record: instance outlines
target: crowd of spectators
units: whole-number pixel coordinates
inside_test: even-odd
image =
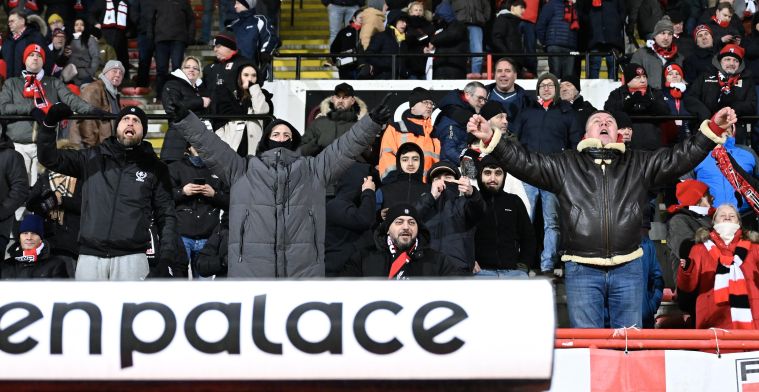
[[[759,64],[759,18],[727,1],[705,9],[675,3],[566,0],[442,1],[427,2],[324,0],[329,16],[332,59],[342,79],[461,79],[461,86],[438,99],[427,89],[412,86],[400,114],[386,102],[370,108],[350,83],[339,83],[301,131],[284,119],[272,119],[273,95],[262,86],[272,74],[271,61],[279,42],[276,32],[278,5],[256,0],[220,1],[221,32],[211,38],[213,7],[204,15],[199,39],[195,39],[195,17],[188,1],[89,0],[61,1],[5,1],[9,28],[0,53],[5,66],[0,94],[0,115],[31,115],[35,120],[6,120],[0,140],[0,245],[9,255],[0,268],[0,279],[71,278],[82,280],[141,280],[149,277],[222,278],[382,277],[399,280],[431,276],[524,279],[534,276],[565,281],[572,327],[653,327],[664,287],[674,289],[695,327],[752,328],[759,326],[759,297],[754,279],[759,241],[757,226],[759,163],[749,116],[757,116],[757,93],[753,75]],[[160,155],[145,138],[149,124],[143,109],[121,103],[121,87],[151,85],[148,71],[153,56],[156,64],[155,96],[171,118]],[[609,74],[621,73],[622,81],[599,110],[582,97],[581,68],[575,50],[611,53],[589,57],[589,78],[598,78],[604,56]],[[485,68],[481,57],[391,57],[351,57],[355,54],[462,54],[485,52],[512,54],[494,62],[492,83],[481,82]],[[188,45],[211,40],[215,59],[210,63],[184,53]],[[136,75],[130,78],[128,38],[135,34],[140,59]],[[547,72],[539,73],[535,53],[551,54]],[[210,115],[265,115],[255,120],[203,118]],[[518,85],[519,78],[537,78],[534,93]],[[664,219],[669,230],[661,238],[650,228]],[[73,112],[102,118],[68,120]],[[661,120],[668,115],[690,116],[696,120]],[[666,247],[657,251],[653,241],[666,239]]]

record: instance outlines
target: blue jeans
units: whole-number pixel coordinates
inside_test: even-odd
[[[533,54],[536,53],[536,45],[537,39],[535,27],[535,24],[527,21],[521,21],[519,27],[520,31],[522,34],[525,53]],[[537,75],[537,58],[535,56],[522,58],[519,60],[527,70]]]
[[[190,261],[192,273],[192,277],[196,279],[201,278],[198,273],[197,270],[196,258],[198,254],[203,248],[208,240],[206,239],[194,239],[187,237],[182,236],[182,241],[183,241],[188,260]]]
[[[590,71],[588,79],[598,79],[600,75],[601,62],[602,58],[605,58],[608,72],[611,79],[616,70],[612,70],[613,59],[612,61],[612,56],[590,56]]]
[[[559,79],[562,80],[570,76],[579,76],[579,72],[576,72],[575,65],[575,57],[569,56],[553,56],[548,58],[549,67],[549,71]],[[568,53],[574,50],[559,46],[551,45],[546,47],[547,53]]]
[[[214,8],[214,0],[203,0],[204,12],[202,16],[202,21],[200,41],[206,43],[210,41],[211,37],[211,30]],[[220,2],[218,9],[219,11],[219,20],[218,29],[220,33],[226,31],[224,21],[227,8],[228,7],[223,4],[231,0],[219,0]]]
[[[535,207],[539,196],[541,200],[544,225],[544,237],[543,250],[541,254],[541,258],[540,267],[542,272],[553,271],[557,254],[557,250],[559,239],[558,212],[558,200],[554,194],[540,189],[526,183],[524,183],[525,192],[532,207],[532,211],[531,215],[535,220]]]
[[[480,26],[472,25],[467,26],[469,38],[469,47],[470,53],[483,53],[483,31]],[[483,60],[482,57],[471,57],[471,73],[481,73]]]
[[[148,87],[150,83],[149,75],[151,63],[155,48],[153,40],[148,37],[147,34],[138,34],[137,38],[139,55],[138,66],[138,72],[136,82],[137,86],[144,87]]]
[[[156,76],[156,92],[159,99],[162,93],[162,89],[164,84],[168,78],[170,71],[181,67],[181,64],[184,56],[186,44],[180,41],[160,41],[155,44]],[[171,61],[171,69],[169,69],[169,61]]]
[[[493,270],[481,269],[480,272],[473,275],[475,278],[482,279],[528,279],[528,275],[526,272],[519,270],[509,270],[501,269]]]
[[[359,6],[342,6],[333,4],[329,4],[327,8],[329,20],[329,27],[330,31],[329,42],[331,45],[336,36],[341,29],[350,24],[353,14],[358,10]]]
[[[580,264],[575,262],[567,261],[565,267],[565,281],[570,327],[575,328],[605,328],[604,318],[607,311],[611,329],[634,326],[642,327],[642,310],[641,301],[643,297],[646,284],[643,275],[641,257],[628,262],[614,267],[602,267]]]

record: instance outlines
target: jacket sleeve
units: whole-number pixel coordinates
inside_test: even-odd
[[[56,133],[55,128],[51,128],[40,126],[38,136],[36,142],[39,162],[48,169],[56,172],[78,178],[81,182],[85,165],[86,155],[89,149],[81,150],[58,150],[56,144]]]
[[[692,248],[688,257],[690,261],[688,268],[684,270],[679,266],[677,266],[677,289],[689,293],[695,292],[698,288],[701,269],[701,263],[705,257],[709,257],[703,244],[697,244]]]
[[[156,174],[158,178],[154,187],[152,197],[152,208],[157,226],[158,226],[160,235],[160,260],[172,260],[176,257],[177,247],[177,221],[172,191],[171,181],[166,165],[159,161],[157,167]]]
[[[260,85],[254,84],[248,88],[251,96],[251,106],[253,113],[258,114],[270,114],[273,109],[270,104],[262,90]]]
[[[175,204],[178,204],[189,198],[188,196],[183,193],[183,187],[187,184],[182,184],[182,181],[177,170],[174,169],[175,166],[173,164],[168,167],[169,171],[169,175],[172,187],[172,193]]]
[[[66,103],[74,112],[82,114],[88,114],[94,112],[94,107],[69,90],[63,82],[59,79],[55,79],[54,84],[60,101]]]
[[[258,17],[257,15],[258,23],[264,25],[259,29],[258,46],[258,52],[265,53],[269,54],[273,52],[276,48],[278,44],[278,39],[276,35],[272,30],[271,25],[267,18],[259,15]]]
[[[563,154],[546,155],[538,153],[529,152],[517,142],[505,138],[501,138],[501,132],[495,132],[490,144],[495,144],[492,150],[492,154],[497,158],[502,161],[508,172],[524,182],[553,193],[559,193],[564,178],[565,166],[562,160]],[[487,153],[490,148],[481,150]]]
[[[341,175],[372,142],[376,134],[380,129],[380,125],[375,123],[368,115],[362,118],[350,128],[348,132],[341,136],[329,145],[310,162],[312,173],[325,184],[331,183],[337,176]]]
[[[316,132],[318,121],[313,121],[304,133],[300,149],[301,149],[301,153],[305,156],[315,156],[319,151],[317,143],[318,139],[317,130]]]
[[[689,242],[692,247],[693,239],[693,230],[687,223],[682,214],[676,214],[667,222],[668,230],[666,241],[669,248],[673,256],[679,259],[681,254],[681,248],[684,244],[688,244]]]
[[[637,159],[641,160],[643,169],[642,174],[645,181],[651,186],[662,186],[676,181],[682,175],[696,167],[716,145],[719,138],[708,128],[709,120],[705,120],[701,125],[698,132],[691,137],[677,144],[671,148],[664,148],[653,152],[633,151]]]
[[[539,41],[546,47],[546,38],[548,26],[549,22],[550,22],[554,12],[554,6],[550,3],[553,1],[559,1],[557,0],[549,0],[542,8],[539,13],[539,17],[535,26],[536,34]]]
[[[422,222],[426,222],[430,220],[437,212],[437,200],[433,197],[431,193],[425,192],[418,198],[415,204],[415,208],[417,211]]]
[[[396,170],[396,156],[395,154],[399,146],[398,142],[395,137],[398,132],[396,130],[393,125],[388,125],[383,134],[381,139],[380,154],[378,169],[381,178],[383,179],[392,171]]]
[[[756,107],[757,98],[755,88],[755,84],[752,78],[742,78],[743,88],[747,93],[743,99],[737,99],[737,97],[728,105],[733,108],[738,116],[756,115]]]
[[[684,100],[687,110],[691,113],[697,116],[697,121],[702,121],[711,118],[711,112],[708,108],[705,103],[700,100],[703,92],[704,82],[704,77],[698,77],[688,88],[686,91],[686,98],[690,97],[693,99]]]
[[[364,252],[354,252],[351,256],[346,262],[342,271],[341,276],[346,277],[363,277],[362,262],[363,257],[365,257]]]
[[[216,174],[226,185],[231,187],[235,180],[243,175],[246,170],[246,159],[238,155],[229,145],[225,143],[214,133],[208,130],[195,114],[191,112],[187,117],[173,125],[189,143],[198,150],[199,154],[212,173]]]
[[[90,57],[89,75],[93,77],[95,76],[100,66],[100,59],[98,42],[94,37],[90,36],[86,45],[89,53]]]
[[[465,197],[464,216],[467,228],[472,228],[476,226],[485,213],[486,205],[481,193],[475,188],[471,196]]]
[[[6,183],[9,184],[9,192],[0,203],[0,220],[4,220],[13,215],[17,208],[24,205],[29,194],[29,181],[21,154],[11,149],[6,152],[10,157],[5,161],[7,166],[3,167],[3,173],[6,178]]]
[[[354,205],[353,202],[335,199],[327,203],[326,212],[327,219],[333,224],[354,231],[363,231],[371,229],[375,222],[375,192],[370,190],[366,190],[361,193],[361,202],[359,206]]]
[[[28,115],[34,107],[31,99],[22,99],[17,102],[13,97],[14,93],[21,97],[23,86],[23,82],[13,83],[6,81],[2,89],[0,89],[0,114],[7,115]],[[16,89],[16,84],[19,84],[20,89]]]

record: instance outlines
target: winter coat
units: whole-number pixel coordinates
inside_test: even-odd
[[[149,38],[152,38],[154,42],[171,41],[177,41],[188,44],[194,41],[195,29],[195,16],[188,0],[162,0],[155,3],[154,9],[151,16],[152,34]],[[175,64],[174,67],[179,67]]]
[[[647,39],[654,29],[655,25],[663,16],[663,11],[660,4],[657,0],[631,0],[625,4],[627,9],[624,15],[628,16],[628,28],[630,32],[636,27],[641,39]]]
[[[565,48],[576,50],[578,49],[578,30],[571,30],[570,25],[564,18],[564,0],[549,0],[543,7],[540,12],[536,28],[537,37],[544,46],[559,46]]]
[[[711,18],[716,12],[716,8],[712,7],[703,12],[700,22],[707,25],[712,31],[712,35],[714,47],[719,51],[723,46],[727,44],[722,42],[721,39],[726,35],[740,36],[742,37],[745,31],[742,24],[741,19],[734,16],[726,28],[722,27]]]
[[[84,147],[91,147],[99,144],[108,138],[115,134],[112,120],[96,120],[81,120],[73,121],[70,129],[69,136],[70,141]],[[108,112],[114,112],[111,103],[111,98],[103,80],[100,79],[88,84],[81,90],[80,98],[91,105],[95,108]]]
[[[685,70],[685,79],[689,84],[693,84],[703,73],[712,74],[716,71],[712,62],[713,58],[716,53],[714,47],[705,49],[703,48],[697,47],[691,55],[685,58],[683,65],[683,70]],[[756,54],[759,56],[759,49]],[[747,58],[748,56],[748,49],[747,51]]]
[[[357,30],[352,23],[338,32],[330,46],[330,54],[359,53],[363,53],[364,49],[361,45],[359,33],[361,29]],[[352,71],[356,69],[359,63],[359,59],[349,56],[345,56],[341,57],[333,57],[333,63],[336,64],[341,71]],[[341,59],[342,63],[338,63],[338,58]],[[352,58],[352,62],[348,60]]]
[[[589,36],[587,46],[588,49],[604,49],[610,47],[623,51],[624,49],[624,24],[626,15],[625,8],[625,2],[621,0],[608,0],[602,1],[600,7],[592,7],[592,0],[580,0],[576,3],[578,15],[583,18],[587,18],[587,22],[581,25],[587,27]]]
[[[480,168],[478,178],[479,189],[486,204],[485,213],[477,225],[475,239],[475,258],[481,269],[506,269],[513,270],[518,268],[517,264],[523,264],[525,268],[531,264],[537,251],[537,244],[534,229],[524,204],[518,196],[502,191],[494,192],[486,188],[482,183],[482,168]]]
[[[360,40],[363,49],[367,49],[369,46],[371,38],[376,34],[385,30],[385,23],[386,17],[384,12],[378,9],[369,7],[360,13],[363,20],[362,28],[359,33]]]
[[[497,90],[495,82],[486,86],[488,93],[488,100],[499,102],[502,106],[507,115],[509,122],[515,121],[518,117],[523,108],[531,106],[532,102],[535,98],[518,84],[514,84],[515,91],[508,93],[503,93]]]
[[[168,168],[172,184],[172,190],[177,219],[177,232],[180,236],[195,239],[208,239],[219,224],[221,212],[229,209],[229,193],[217,176],[211,174],[210,170],[204,165],[200,167],[193,165],[187,155],[180,160],[170,163]],[[208,197],[198,194],[190,196],[184,194],[183,187],[197,179],[202,179],[215,190],[214,197]]]
[[[695,178],[709,186],[709,192],[714,199],[712,204],[715,208],[723,204],[728,203],[738,208],[741,213],[749,212],[751,208],[743,198],[737,200],[735,190],[727,179],[718,167],[714,158],[710,153],[694,170]],[[759,162],[757,162],[756,156],[749,147],[737,145],[735,137],[728,137],[724,145],[725,150],[730,154],[741,168],[754,177],[759,177]]]
[[[96,73],[100,66],[100,60],[98,43],[96,38],[84,32],[83,32],[79,39],[73,37],[70,44],[71,54],[68,62],[76,66],[77,74],[72,81],[76,84],[80,85],[85,82],[89,82],[96,77]]]
[[[432,136],[440,140],[441,148],[441,154],[440,159],[458,165],[461,153],[467,148],[468,133],[466,130],[467,121],[477,112],[463,97],[463,91],[456,89],[445,95],[439,103],[441,113],[437,118]]]
[[[692,55],[698,46],[696,44],[694,39],[692,35],[683,32],[678,36],[673,36],[673,44],[677,46],[678,50],[678,53],[682,55],[684,59]]]
[[[430,41],[430,37],[434,35],[435,29],[431,22],[422,16],[417,16],[413,17],[409,16],[406,31],[406,47],[408,53],[423,54],[425,49]],[[408,74],[424,81],[426,73],[426,65],[429,57],[408,57],[406,63]]]
[[[471,274],[474,266],[475,256],[475,234],[476,226],[483,216],[486,208],[485,203],[479,191],[475,189],[470,196],[460,196],[457,185],[453,184],[447,184],[445,189],[437,200],[429,193],[424,193],[415,204],[421,220],[430,231],[430,247],[448,256],[453,263],[464,273]]]
[[[361,118],[367,114],[367,107],[364,101],[355,96],[355,103],[351,109],[343,111],[335,111],[328,96],[320,103],[319,112],[314,120],[305,131],[302,141],[301,152],[304,156],[316,156],[327,147],[335,140],[344,134]]]
[[[23,96],[24,79],[19,76],[6,80],[0,92],[0,115],[29,115],[34,107],[33,98],[27,98]],[[64,102],[74,111],[81,114],[91,114],[94,110],[93,106],[71,92],[60,79],[45,76],[40,80],[50,105],[59,102]],[[6,133],[15,143],[26,144],[33,143],[36,138],[39,125],[33,121],[16,121],[7,125]]]
[[[372,141],[380,127],[366,115],[348,132],[315,157],[302,157],[299,152],[284,148],[274,148],[243,158],[233,153],[229,146],[206,129],[202,122],[192,113],[175,125],[180,132],[197,150],[210,170],[230,187],[229,277],[241,278],[262,277],[324,277],[325,186],[340,176]],[[267,141],[273,127],[287,122],[278,120],[270,123],[261,139]],[[290,126],[293,133],[293,142],[296,147],[300,141],[300,134]]]
[[[412,142],[418,145],[424,152],[424,173],[436,162],[439,161],[441,152],[440,141],[432,136],[433,128],[432,120],[411,114],[410,110],[406,110],[401,116],[401,121],[391,123],[384,131],[381,140],[381,144],[379,164],[378,168],[381,178],[385,178],[388,174],[396,169],[396,153],[401,145],[407,142]]]
[[[388,27],[383,31],[372,36],[370,43],[366,51],[367,54],[395,54],[408,53],[406,40],[399,43],[392,28]],[[366,62],[373,67],[372,75],[374,79],[393,79],[392,70],[392,58],[388,56],[386,57],[371,57],[365,58]],[[408,79],[408,72],[406,64],[408,58],[404,57],[396,57],[396,72],[395,79]]]
[[[665,271],[665,280],[666,286],[672,288],[676,287],[674,279],[675,272],[679,265],[681,258],[686,258],[694,244],[694,234],[700,228],[705,228],[710,229],[712,224],[711,218],[708,214],[704,215],[700,214],[685,207],[678,210],[673,213],[667,222],[667,232],[666,243],[668,250],[668,265],[671,267],[669,271]]]
[[[238,70],[240,66],[254,63],[249,58],[242,56],[239,52],[223,62],[217,59],[212,63],[204,66],[202,73],[203,77],[203,83],[200,88],[201,95],[205,97],[214,97],[216,88],[223,86],[231,90],[236,89],[237,85]],[[215,107],[212,107],[211,114],[219,114]]]
[[[622,143],[612,143],[602,150],[610,154],[601,156],[611,163],[599,160],[603,165],[596,163],[594,155],[600,145],[599,139],[585,139],[579,143],[576,150],[565,150],[561,153],[548,155],[529,152],[518,143],[503,137],[497,131],[488,146],[482,150],[500,160],[509,173],[529,184],[555,194],[559,202],[558,215],[560,220],[561,248],[564,252],[563,260],[602,265],[617,265],[640,257],[640,231],[644,208],[648,203],[648,189],[670,183],[697,165],[715,146],[716,137],[705,122],[694,136],[672,148],[663,148],[654,152],[626,149]]]
[[[640,115],[656,116],[669,115],[669,108],[664,100],[660,90],[649,87],[644,94],[631,94],[627,86],[623,85],[612,91],[604,105],[604,110],[611,111],[622,111],[631,116]],[[651,151],[655,150],[662,146],[662,139],[661,132],[658,121],[636,120],[633,123],[633,137],[631,143],[631,147],[635,149]]]
[[[161,97],[164,108],[171,108],[176,104],[180,103],[188,109],[201,116],[205,113],[205,109],[203,105],[203,100],[200,94],[199,86],[202,85],[201,80],[197,80],[195,86],[192,85],[187,77],[181,69],[176,69],[171,73],[163,87],[164,90]],[[170,162],[182,159],[188,143],[178,134],[170,121],[162,146],[160,155],[162,160],[166,162]]]
[[[525,53],[522,34],[519,28],[520,23],[522,23],[521,19],[511,13],[506,9],[503,9],[496,14],[492,29],[492,40],[493,51],[497,53]]]
[[[491,3],[487,0],[451,0],[450,3],[456,15],[457,20],[463,23],[484,27],[491,18]]]
[[[458,53],[466,53],[469,51],[468,38],[468,31],[464,24],[457,21],[453,21],[439,26],[429,42],[435,47],[435,53],[441,54]],[[467,71],[467,59],[464,57],[436,57],[433,61],[433,79],[437,80],[448,79],[465,79]]]
[[[279,45],[279,40],[271,23],[267,17],[263,15],[256,15],[254,9],[250,9],[237,14],[238,19],[226,28],[234,32],[236,39],[238,51],[242,56],[255,60],[257,64],[261,64],[260,53],[271,54]]]
[[[51,210],[46,210],[41,204],[44,197],[50,196],[52,192],[56,191],[51,184],[50,174],[56,174],[50,171],[46,171],[40,174],[27,199],[26,209],[45,218],[45,239],[50,245],[56,254],[65,254],[73,258],[78,257],[79,252],[78,239],[80,228],[82,197],[82,181],[69,176],[69,181],[76,181],[71,196],[63,195],[60,191],[56,192],[60,197],[61,203]],[[60,213],[64,214],[61,221],[57,218]]]
[[[693,131],[692,126],[698,122],[685,120],[681,120],[681,125],[677,125],[677,121],[672,120],[661,123],[661,128],[663,136],[670,145],[674,140],[681,141],[691,135]],[[677,98],[673,97],[670,87],[665,87],[662,91],[663,98],[669,109],[669,114],[676,116],[689,116],[692,114],[687,110],[688,102],[694,97],[684,96]],[[636,136],[633,133],[633,138]]]
[[[703,74],[693,82],[685,93],[695,99],[688,102],[687,109],[697,117],[699,121],[709,118],[722,108],[728,106],[734,109],[738,117],[756,114],[757,98],[753,78],[745,68],[745,63],[741,63],[736,73],[741,74],[741,78],[737,84],[732,87],[730,94],[724,94],[720,88],[717,72],[720,68],[715,57],[712,62],[715,71],[709,74]],[[745,129],[745,123],[738,122],[739,128]]]
[[[154,25],[153,20],[153,16],[155,13],[155,7],[158,2],[151,0],[135,0],[130,5],[129,14],[130,18],[137,16],[132,22],[136,22],[138,34],[153,38],[152,37]]]
[[[364,177],[370,176],[370,165],[363,163],[354,163],[342,177],[337,185],[335,197],[326,204],[325,262],[326,276],[339,276],[344,269],[346,263],[352,255],[366,248],[361,240],[369,233],[375,223],[375,191],[369,189],[361,190]],[[367,241],[370,248],[372,241]]]
[[[168,170],[155,154],[150,143],[144,140],[134,148],[125,148],[113,137],[94,147],[82,150],[57,150],[55,143],[55,132],[45,128],[40,134],[36,144],[40,163],[50,170],[77,178],[82,183],[82,213],[79,240],[80,254],[102,257],[111,257],[143,253],[149,248],[151,239],[149,231],[151,220],[155,220],[160,228],[160,260],[172,259],[177,251],[176,220]]]
[[[55,256],[51,254],[51,246],[47,241],[43,241],[44,245],[39,254],[36,261],[27,261],[19,244],[9,251],[10,257],[0,264],[0,279],[6,280],[27,279],[64,279],[69,278],[64,259],[59,256]]]
[[[420,164],[416,172],[411,174],[396,169],[384,178],[382,187],[376,192],[379,203],[383,209],[388,208],[400,203],[407,203],[412,204],[416,202],[422,194],[429,191],[429,186],[423,182],[424,174],[424,167]],[[399,146],[399,151],[416,151],[420,157],[424,155],[421,148],[414,143],[409,142]],[[396,168],[400,167],[400,154],[396,154]]]
[[[242,114],[271,114],[273,110],[272,95],[258,84],[249,86],[250,101],[244,102],[241,98],[237,98],[241,93],[239,89],[234,92],[227,88],[217,89],[215,98],[217,114],[237,115]],[[226,143],[236,151],[240,156],[255,155],[256,149],[261,139],[268,120],[259,119],[247,121],[232,120],[217,128],[217,121],[212,121],[216,134]]]
[[[691,250],[689,255],[690,264],[686,270],[679,268],[677,276],[677,285],[679,290],[697,295],[696,301],[695,328],[700,329],[716,328],[729,329],[734,329],[731,317],[731,309],[728,303],[716,304],[714,296],[715,277],[718,263],[709,253],[704,243],[697,243]],[[759,282],[755,281],[759,273],[757,263],[759,259],[759,247],[755,242],[750,242],[749,250],[740,268],[744,276],[753,323],[753,329],[759,329]],[[743,232],[739,230],[735,238],[726,247],[721,240],[713,242],[724,255],[735,251]]]
[[[526,147],[528,151],[545,153],[547,154],[559,152],[566,149],[573,149],[584,135],[584,127],[580,127],[576,122],[576,114],[568,102],[560,100],[557,102],[553,102],[546,111],[536,100],[530,107],[524,109],[516,120],[510,124],[509,128],[511,132],[515,134],[522,145]]]
[[[648,86],[657,89],[661,89],[664,84],[663,70],[668,65],[674,63],[683,66],[684,56],[679,52],[672,58],[663,63],[661,58],[649,47],[641,47],[632,55],[631,62],[641,65],[645,70],[648,77]]]
[[[418,232],[417,236],[418,246],[409,254],[411,261],[403,267],[396,277],[403,279],[422,277],[438,277],[467,275],[448,256],[430,247],[429,243],[430,234],[423,223],[418,223]],[[374,277],[387,279],[393,262],[387,243],[387,233],[389,222],[385,221],[374,231],[374,239],[375,249],[354,254],[346,264],[342,275],[346,277]],[[471,271],[467,274],[471,275]]]
[[[584,134],[585,127],[587,120],[591,114],[597,110],[590,102],[585,100],[583,97],[578,95],[578,96],[571,104],[572,109],[576,112],[575,120],[575,124],[574,126],[580,128]]]
[[[0,134],[0,246],[7,245],[8,235],[10,234],[12,225],[15,220],[15,211],[26,202],[29,192],[29,183],[28,176],[21,154],[15,151],[13,142],[4,134]]]
[[[48,28],[46,23],[37,15],[32,14],[27,17],[27,21],[26,28],[17,39],[13,39],[11,34],[3,38],[2,47],[0,54],[5,62],[7,79],[14,77],[20,76],[25,67],[23,59],[23,53],[27,46],[31,44],[36,44],[41,46],[47,55],[46,58],[50,56],[45,38]],[[46,73],[50,70],[46,61],[45,67]]]

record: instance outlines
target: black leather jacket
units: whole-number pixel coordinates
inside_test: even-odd
[[[653,151],[628,150],[621,153],[605,148],[590,148],[588,139],[580,143],[577,150],[566,150],[559,154],[546,155],[528,152],[519,144],[504,138],[493,148],[493,155],[503,162],[509,173],[532,185],[556,194],[559,200],[559,212],[563,254],[575,256],[574,260],[579,258],[591,264],[610,265],[619,264],[628,260],[611,260],[616,256],[630,255],[638,249],[641,241],[640,232],[643,206],[647,203],[647,191],[651,188],[676,181],[678,177],[695,167],[716,145],[704,132],[712,134],[704,122],[700,132],[671,148],[663,148]],[[609,164],[599,164],[594,161],[598,154],[605,154]]]

